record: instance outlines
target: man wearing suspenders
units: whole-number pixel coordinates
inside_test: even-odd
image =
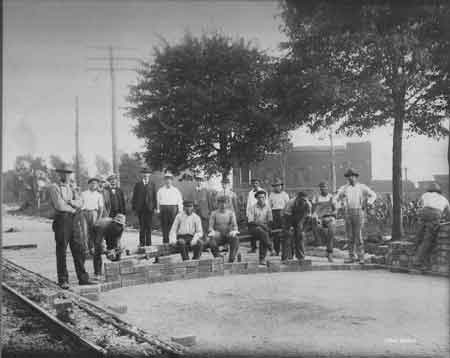
[[[320,182],[319,187],[320,193],[313,198],[313,220],[314,224],[313,227],[316,238],[321,244],[326,243],[327,257],[329,262],[333,262],[333,258],[332,258],[336,225],[337,206],[334,198],[332,194],[328,192],[328,184],[325,182]]]

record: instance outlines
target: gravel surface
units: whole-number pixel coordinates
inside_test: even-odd
[[[109,305],[119,302],[128,306],[128,312],[122,316],[127,320],[151,332],[165,336],[196,336],[197,345],[192,349],[198,354],[235,355],[293,355],[336,356],[344,354],[360,356],[377,354],[390,355],[449,357],[448,334],[448,280],[444,278],[396,274],[385,272],[352,271],[328,272],[310,272],[229,276],[129,287],[101,294],[102,303]]]

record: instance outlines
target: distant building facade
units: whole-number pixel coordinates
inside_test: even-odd
[[[286,154],[285,166],[283,167],[281,156],[277,154],[270,155],[262,162],[245,167],[238,167],[233,169],[233,188],[238,194],[245,193],[249,190],[250,184],[252,178],[259,178],[262,182],[262,186],[268,190],[271,188],[271,183],[277,178],[283,178],[285,185],[285,190],[292,193],[302,190],[309,192],[317,190],[317,186],[320,181],[326,180],[331,183],[331,155],[329,146],[300,146],[292,148],[294,149]],[[357,142],[335,147],[336,179],[337,187],[345,184],[344,171],[350,167],[355,168],[360,174],[360,180],[365,183],[369,183],[372,179],[371,142]],[[282,177],[285,172],[285,178]]]

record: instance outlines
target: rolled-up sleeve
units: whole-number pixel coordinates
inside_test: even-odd
[[[62,197],[56,185],[52,185],[49,189],[50,198],[53,206],[56,211],[67,212],[71,213],[75,212],[74,208],[73,208],[68,204],[66,202]]]

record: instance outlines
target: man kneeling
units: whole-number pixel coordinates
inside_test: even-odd
[[[218,210],[213,211],[209,220],[208,240],[209,246],[214,257],[219,257],[219,246],[230,244],[229,258],[229,262],[234,262],[237,253],[239,249],[238,227],[235,214],[232,210],[226,208],[227,197],[221,196],[217,198],[218,206]]]
[[[189,247],[192,247],[194,260],[200,258],[203,247],[202,236],[203,238],[203,233],[201,220],[199,216],[193,212],[194,208],[192,201],[183,201],[183,211],[176,216],[169,234],[170,242],[176,242],[180,250],[183,261],[189,260]]]
[[[114,261],[120,261],[121,251],[120,242],[124,229],[126,221],[126,216],[122,214],[118,214],[113,218],[105,217],[100,219],[95,223],[94,228],[95,237],[94,246],[94,252],[93,259],[95,275],[98,280],[102,273],[102,253],[104,253],[104,248],[103,239],[106,243],[106,255],[109,260]]]

